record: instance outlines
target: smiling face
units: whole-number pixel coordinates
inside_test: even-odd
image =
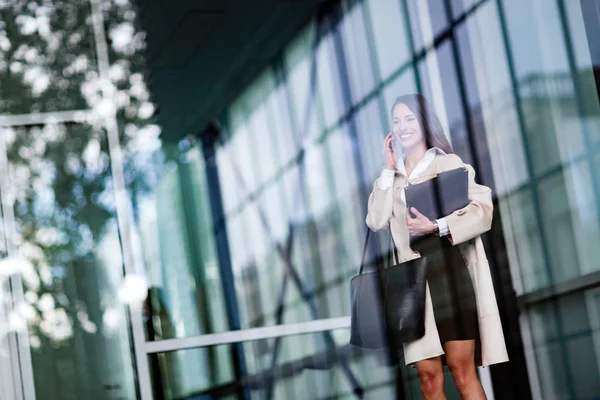
[[[421,125],[416,115],[409,108],[405,103],[399,103],[394,108],[392,112],[392,129],[394,136],[398,139],[399,143],[407,152],[417,147],[425,145],[425,139]]]

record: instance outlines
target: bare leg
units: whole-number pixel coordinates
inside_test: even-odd
[[[486,396],[477,374],[474,360],[475,344],[475,340],[465,340],[461,341],[451,341],[443,343],[446,354],[446,359],[457,388],[463,400],[485,400]]]
[[[437,357],[419,361],[416,364],[420,385],[424,400],[446,400],[446,396],[444,392],[444,378],[441,357]]]

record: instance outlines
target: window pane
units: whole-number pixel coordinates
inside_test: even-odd
[[[135,382],[125,296],[121,296],[124,284],[124,274],[116,212],[114,183],[110,169],[105,132],[83,124],[51,124],[42,126],[7,128],[2,130],[9,171],[3,186],[3,206],[9,205],[14,198],[14,222],[8,209],[3,207],[4,223],[15,223],[16,232],[10,232],[11,242],[18,247],[18,254],[14,254],[15,272],[20,272],[23,284],[24,302],[11,316],[14,323],[23,323],[29,335],[35,391],[51,399],[72,399],[116,396],[127,398],[135,397]],[[98,381],[115,389],[99,386]]]
[[[286,96],[286,88],[283,84],[277,86],[270,95],[265,111],[267,119],[273,132],[272,138],[277,145],[274,157],[278,165],[278,170],[288,163],[291,159],[297,155],[299,148],[294,132],[292,117],[290,114],[290,108]]]
[[[344,47],[344,53],[352,97],[352,103],[355,104],[375,88],[375,80],[370,61],[371,59],[371,54],[367,40],[362,3],[358,3],[345,15],[340,25],[340,33]]]
[[[451,6],[454,18],[458,18],[465,12],[478,3],[478,0],[451,0]]]
[[[238,345],[228,344],[152,355],[150,360],[158,369],[162,378],[159,387],[163,388],[165,399],[205,397],[238,398],[239,391],[244,391],[244,395],[251,399],[264,399],[272,386],[273,399],[294,399],[302,392],[302,399],[331,399],[354,398],[357,391],[363,391],[365,398],[387,399],[396,398],[399,390],[397,379],[401,381],[405,398],[419,398],[420,392],[416,371],[412,368],[398,368],[397,364],[390,362],[390,355],[383,351],[366,351],[348,345],[349,331],[345,329],[244,342]],[[446,392],[449,399],[460,398],[452,382],[449,370],[445,369]],[[197,368],[187,369],[184,358],[187,352],[190,359],[201,360]],[[234,346],[241,350],[245,359],[245,364],[234,356]],[[236,379],[234,370],[239,369],[246,372],[246,376]],[[190,378],[196,375],[202,375],[204,379],[193,382]],[[277,356],[272,364],[276,348],[278,348]]]
[[[318,104],[317,97],[318,91],[314,90],[314,84],[312,81],[315,77],[311,76],[312,67],[316,53],[314,50],[316,31],[314,24],[310,24],[303,32],[290,46],[286,53],[285,60],[287,75],[287,79],[286,84],[291,95],[292,109],[294,114],[293,119],[295,127],[299,134],[300,143],[316,137],[320,132],[321,129],[317,105]]]
[[[538,366],[543,398],[558,398],[562,397],[577,398],[586,398],[593,397],[597,392],[600,375],[595,352],[588,350],[594,348],[594,338],[590,323],[590,318],[598,309],[593,301],[586,302],[586,292],[564,297],[552,304],[551,302],[541,304],[528,311],[532,322],[532,331],[536,355],[539,359]],[[569,374],[565,373],[565,367],[569,367]],[[594,297],[588,296],[592,301]]]
[[[267,112],[269,97],[274,88],[274,83],[271,71],[267,69],[247,91],[239,101],[244,107],[247,112],[244,119],[239,123],[248,125],[250,147],[246,150],[256,162],[257,185],[260,186],[273,176],[279,166],[275,160],[276,144],[273,137],[274,135],[269,124]]]
[[[518,261],[518,269],[514,273],[521,275],[525,292],[548,286],[552,283],[547,273],[541,241],[542,232],[535,217],[534,205],[529,190],[522,190],[505,197],[501,200],[505,205],[503,209],[509,211],[511,226],[506,225],[505,230],[506,241],[510,247],[514,246],[515,256]]]
[[[331,32],[320,41],[317,51],[317,85],[321,107],[324,119],[324,124],[323,128],[331,128],[342,116],[347,110],[348,105],[344,104],[342,96],[342,84],[339,72],[337,57],[335,51],[334,42]]]
[[[229,145],[230,165],[236,177],[236,183],[242,190],[247,195],[254,193],[258,189],[259,183],[259,178],[257,166],[259,164],[259,160],[254,151],[254,144],[251,136],[250,127],[247,123],[247,115],[244,110],[240,108],[235,110],[231,116],[231,128],[232,133]]]
[[[382,125],[382,118],[378,100],[374,99],[361,108],[355,116],[357,130],[359,155],[361,158],[361,163],[364,169],[361,179],[361,185],[365,186],[370,193],[374,180],[379,176],[384,165],[384,160],[381,151],[383,144],[383,139],[387,133],[385,129]],[[364,176],[365,181],[362,181]]]
[[[431,20],[431,24],[434,36],[435,38],[448,28],[448,20],[446,8],[446,0],[428,0],[428,7],[430,15]]]
[[[391,113],[392,107],[397,97],[407,94],[416,93],[417,91],[416,84],[414,78],[414,73],[412,69],[407,69],[405,72],[393,80],[390,84],[386,86],[383,92],[386,116],[388,119],[388,128],[385,129],[389,132],[391,126]]]
[[[333,200],[332,196],[334,195],[335,188],[330,181],[329,176],[330,171],[325,158],[326,155],[322,144],[317,143],[309,146],[306,150],[303,168],[303,175],[307,198],[312,218],[317,219],[321,218],[328,212]]]
[[[385,80],[401,66],[410,61],[410,51],[406,32],[405,19],[402,14],[399,0],[367,0],[364,5],[368,9],[370,18],[369,25],[373,32],[375,44],[375,48],[378,61],[381,79]]]
[[[95,87],[98,81],[97,62],[89,5],[81,7],[74,3],[68,6],[53,2],[48,2],[38,5],[27,7],[18,2],[8,2],[2,6],[3,19],[2,38],[2,66],[0,70],[0,91],[2,95],[0,102],[0,114],[24,114],[32,112],[45,112],[84,109],[93,105],[96,94]],[[123,16],[114,12],[110,22],[123,22]]]

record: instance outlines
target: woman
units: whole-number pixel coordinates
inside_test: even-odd
[[[493,208],[490,189],[475,182],[475,171],[455,155],[443,132],[440,121],[427,101],[421,95],[406,95],[398,98],[392,108],[393,130],[382,141],[386,167],[374,184],[368,206],[367,225],[374,231],[390,228],[401,262],[427,255],[428,263],[426,298],[425,337],[404,345],[406,365],[416,365],[424,399],[445,399],[442,364],[447,362],[462,399],[486,399],[485,394],[476,372],[476,364],[485,366],[509,360],[506,349],[489,267],[480,236],[491,228]],[[431,221],[414,208],[407,211],[403,189],[409,181],[413,183],[425,179],[432,174],[463,167],[468,170],[470,204],[439,220]],[[410,245],[410,237],[418,239],[412,249]],[[395,150],[402,150],[402,157],[398,158]],[[399,149],[394,146],[395,139],[399,145]]]

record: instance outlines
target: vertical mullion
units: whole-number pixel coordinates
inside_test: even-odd
[[[133,227],[131,223],[132,217],[131,205],[127,197],[127,189],[124,176],[123,153],[119,141],[119,129],[116,114],[113,113],[105,119],[104,126],[106,130],[109,151],[111,173],[113,178],[117,213],[117,222],[121,240],[121,249],[123,253],[123,262],[126,275],[136,275],[136,257],[132,242]],[[130,324],[133,337],[133,344],[139,394],[142,400],[149,400],[153,398],[151,380],[148,359],[145,347],[145,334],[141,307],[133,307],[128,305]],[[96,50],[99,74],[101,79],[106,82],[110,82],[109,72],[110,64],[108,46],[105,29],[105,24],[101,0],[90,0],[90,5],[94,42]],[[102,95],[107,96],[108,92]]]
[[[540,231],[540,242],[542,249],[543,262],[546,267],[550,285],[554,285],[554,276],[549,255],[549,246],[544,229],[545,221],[541,213],[537,179],[534,173],[531,151],[526,132],[526,127],[523,108],[519,92],[519,85],[517,77],[516,69],[510,45],[510,40],[504,7],[502,0],[496,0],[500,25],[502,32],[503,40],[511,82],[513,87],[512,93],[518,118],[519,131],[522,139],[527,171],[530,179],[532,199],[535,219]],[[570,394],[574,393],[572,372],[569,363],[568,352],[565,343],[561,340],[559,344],[562,361],[565,365],[564,369],[567,380],[567,387]],[[556,300],[551,300],[552,307],[554,316],[556,320],[558,333],[561,338],[564,337],[558,305]]]
[[[418,93],[422,93],[422,87],[420,75],[418,69],[418,65],[419,57],[416,51],[414,43],[414,39],[412,31],[412,25],[410,21],[409,11],[408,6],[407,0],[399,0],[401,4],[402,12],[405,22],[406,33],[408,40],[411,56],[411,62],[415,81],[415,85]],[[423,56],[424,59],[426,54],[424,51]]]
[[[453,20],[452,15],[450,0],[445,0],[446,12],[451,24],[448,40],[450,40],[452,57],[456,72],[460,99],[465,120],[469,149],[472,156],[473,167],[481,174],[485,163],[485,170],[491,170],[490,161],[481,160],[481,155],[476,144],[480,141],[489,152],[489,144],[485,134],[477,137],[473,123],[473,115],[469,103],[465,73],[459,57],[460,53],[456,31],[461,24],[466,24],[466,20],[457,23]],[[499,294],[506,297],[501,300],[500,305],[509,326],[519,332],[518,305],[510,274],[502,273],[503,267],[495,250],[489,255],[493,266],[497,267],[491,271],[500,290]],[[522,343],[519,335],[509,341],[509,348],[519,361],[518,365],[522,366],[521,376],[526,376],[525,359]],[[497,244],[499,240],[505,252],[506,248],[503,235],[497,224],[501,222],[501,215],[497,214],[495,219],[496,226],[484,239],[489,248],[493,239]],[[524,385],[510,385],[517,388],[519,396],[527,396],[525,392],[530,393],[530,388],[526,379]],[[484,183],[492,189],[492,193],[496,194],[495,180],[492,173],[486,178],[490,181]],[[494,393],[502,392],[505,386],[497,384]],[[511,338],[514,332],[512,328],[509,332],[505,332],[505,336]],[[503,378],[507,375],[496,368],[496,373]],[[496,209],[498,205],[498,199],[494,197],[493,201]],[[470,61],[462,59],[463,63]],[[498,382],[492,375],[492,380]],[[501,394],[501,397],[509,394]]]
[[[227,233],[226,220],[224,211],[216,156],[215,145],[219,133],[213,125],[202,133],[202,152],[204,159],[207,186],[212,189],[208,191],[216,246],[219,269],[225,302],[227,321],[230,330],[241,330],[240,316],[235,287],[235,280],[233,275],[230,248]],[[241,381],[246,373],[246,366],[243,343],[234,343],[231,349],[234,373],[237,380]],[[250,394],[244,386],[239,386],[237,392],[238,398],[243,400],[250,399]]]
[[[388,111],[386,108],[385,99],[383,93],[383,85],[384,83],[381,76],[379,62],[375,49],[377,45],[376,43],[374,30],[372,24],[372,18],[370,9],[365,2],[363,7],[365,16],[365,27],[367,38],[369,45],[371,63],[375,76],[378,107],[381,123],[384,128],[389,127],[389,116]],[[383,138],[381,138],[382,142]]]
[[[482,171],[475,142],[475,136],[472,121],[472,116],[467,96],[465,80],[461,64],[459,58],[459,50],[455,34],[455,30],[459,27],[452,25],[447,40],[450,40],[451,50],[451,56],[455,68],[457,80],[457,86],[464,116],[468,142],[469,153],[471,153],[473,162],[473,168],[477,171]],[[452,17],[450,7],[449,0],[445,0],[447,17],[452,21]],[[489,182],[488,186],[494,187],[493,182]]]
[[[19,349],[20,344],[20,336],[24,336],[28,346],[28,332],[26,327],[24,333],[6,333],[0,342],[8,347],[9,357],[7,361],[3,356],[1,366],[3,384],[0,390],[1,398],[24,400],[35,399],[35,390],[31,358],[29,349]],[[3,237],[6,247],[1,258],[16,256],[18,252],[11,237],[16,231],[14,216],[13,202],[7,197],[9,173],[5,136],[0,137],[0,200],[2,213]],[[0,317],[4,326],[8,327],[8,317],[16,311],[15,293],[19,291],[22,298],[23,289],[22,282],[17,282],[12,276],[0,281],[0,292],[3,298],[9,298],[8,302],[0,302],[2,308]],[[27,391],[31,397],[24,397],[24,387],[27,383],[29,387]],[[22,356],[27,356],[29,360],[24,360]]]

